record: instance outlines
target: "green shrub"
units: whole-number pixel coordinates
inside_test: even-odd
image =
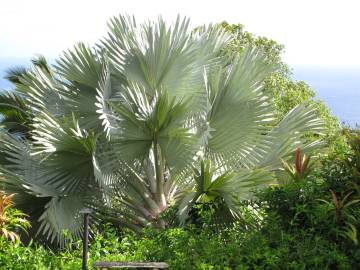
[[[215,205],[201,204],[195,206],[196,213],[193,225],[183,228],[174,227],[159,231],[152,229],[144,230],[140,235],[126,230],[121,231],[110,226],[105,226],[91,241],[89,259],[89,265],[98,260],[109,261],[164,261],[170,264],[170,269],[200,269],[204,270],[229,269],[238,269],[242,270],[259,269],[299,270],[308,269],[357,269],[360,264],[360,246],[343,234],[348,227],[346,222],[350,220],[358,232],[360,228],[360,209],[355,203],[342,213],[343,222],[337,221],[333,193],[340,200],[351,191],[348,200],[356,200],[358,195],[356,188],[358,181],[358,148],[347,146],[342,154],[328,157],[304,179],[269,188],[258,193],[258,200],[243,202],[243,220],[231,226],[215,228],[211,226],[213,219],[214,207],[221,207],[221,201]],[[8,270],[27,269],[81,269],[81,241],[69,242],[63,250],[54,251],[32,243],[26,246],[19,243],[15,244],[0,238],[0,269]],[[166,214],[169,219],[173,219],[174,213],[170,209]],[[348,220],[348,215],[355,217]]]
[[[321,249],[306,255],[308,261],[321,261],[320,265],[325,263],[328,268],[305,268],[309,269],[339,269],[348,265],[355,270],[360,264],[360,252],[358,231],[360,231],[360,195],[358,171],[359,166],[358,162],[360,147],[359,132],[351,131],[352,135],[347,134],[349,143],[335,155],[331,155],[322,160],[321,166],[316,168],[306,180],[294,182],[266,189],[258,193],[258,203],[265,212],[262,230],[262,234],[267,235],[268,239],[282,235],[288,235],[300,241],[292,244],[303,251],[297,250],[297,254],[303,254],[307,248],[318,249],[323,245],[329,250],[329,259],[336,261],[336,267],[329,261],[320,260],[315,253],[321,253]],[[310,239],[315,239],[312,246],[305,243]],[[295,252],[290,252],[288,256],[293,256]]]
[[[351,261],[335,244],[325,239],[311,235],[294,235],[274,230],[270,231],[243,233],[236,227],[215,234],[211,231],[191,228],[185,229],[177,228],[159,232],[147,229],[141,237],[128,236],[123,239],[120,247],[126,247],[123,254],[127,254],[124,259],[134,259],[148,261],[163,261],[168,262],[172,269],[351,269]]]
[[[144,231],[141,236],[128,231],[119,235],[112,228],[107,228],[103,234],[99,234],[92,240],[89,257],[89,264],[96,260],[115,261],[164,261],[170,264],[170,269],[298,269],[354,269],[350,258],[333,243],[318,236],[304,234],[294,235],[282,232],[276,225],[270,230],[243,232],[236,226],[222,231],[216,234],[209,230],[190,227],[185,229],[181,228],[175,228],[159,231],[149,229]],[[64,250],[56,252],[32,244],[25,246],[18,243],[14,245],[7,241],[0,241],[0,269],[8,270],[33,269],[81,269],[81,243],[77,242],[70,245]]]

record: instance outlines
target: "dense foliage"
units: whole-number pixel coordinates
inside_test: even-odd
[[[33,59],[33,67],[29,69],[12,69],[7,78],[16,85],[15,91],[0,94],[1,127],[7,130],[0,133],[0,175],[6,175],[1,187],[18,194],[14,197],[18,207],[29,213],[34,229],[30,231],[30,239],[42,231],[48,239],[68,239],[64,247],[49,247],[43,242],[10,242],[0,233],[0,269],[81,269],[81,241],[71,238],[71,232],[79,233],[80,223],[78,210],[86,204],[99,210],[93,219],[89,261],[165,261],[174,269],[293,269],[358,269],[360,262],[360,131],[345,129],[340,133],[340,125],[322,102],[314,99],[315,94],[306,83],[293,81],[289,67],[281,60],[282,46],[267,38],[257,37],[245,31],[241,25],[220,24],[210,28],[200,27],[190,32],[185,21],[178,20],[175,28],[169,28],[161,21],[138,28],[131,19],[123,17],[111,20],[109,36],[95,49],[80,44],[59,59],[56,66],[49,66],[43,57]],[[321,156],[310,156],[318,138],[325,140],[330,148],[322,150]],[[6,208],[7,217],[23,217],[12,205]],[[233,119],[242,120],[236,126]]]
[[[165,230],[146,229],[139,235],[127,230],[119,230],[109,225],[103,226],[91,241],[90,254],[90,264],[97,260],[120,261],[164,261],[169,263],[172,269],[293,269],[356,269],[360,263],[360,246],[351,233],[347,234],[349,226],[348,220],[356,230],[360,229],[360,209],[357,204],[360,194],[358,189],[359,181],[359,132],[346,130],[349,146],[342,158],[328,158],[321,167],[313,171],[304,179],[265,189],[258,194],[258,200],[244,204],[244,211],[250,206],[256,210],[243,215],[244,219],[228,227],[214,227],[214,210],[218,206],[204,203],[197,207],[197,223],[183,228],[172,227]],[[3,239],[0,243],[0,269],[72,269],[79,268],[81,264],[81,242],[70,242],[64,249],[54,252],[43,247],[32,244],[25,246],[18,243],[14,245]],[[342,222],[338,222],[336,206],[331,191],[335,193],[337,197],[342,198],[351,192],[348,201],[354,202],[345,209],[340,209]],[[329,205],[323,201],[331,201]]]

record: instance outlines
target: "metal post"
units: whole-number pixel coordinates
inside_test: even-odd
[[[83,245],[82,264],[82,270],[88,270],[87,264],[88,256],[88,250],[89,232],[89,215],[90,215],[92,211],[90,211],[92,210],[87,208],[80,211],[81,214],[84,214],[84,219],[83,238]]]

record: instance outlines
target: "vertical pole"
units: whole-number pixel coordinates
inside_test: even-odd
[[[82,270],[88,270],[87,264],[88,256],[88,250],[89,232],[89,216],[91,212],[91,210],[89,209],[83,209],[80,213],[84,214],[84,219],[83,238],[83,245],[82,264]]]

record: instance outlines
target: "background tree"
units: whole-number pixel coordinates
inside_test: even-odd
[[[341,127],[337,118],[332,115],[325,103],[315,97],[315,93],[306,82],[293,80],[291,69],[287,64],[283,62],[281,57],[284,50],[284,46],[271,39],[264,37],[259,37],[244,30],[244,26],[241,24],[228,24],[227,22],[219,23],[219,27],[223,29],[230,34],[231,40],[225,50],[230,55],[240,53],[248,46],[255,46],[264,52],[268,57],[270,61],[278,65],[280,68],[278,69],[265,79],[265,84],[264,88],[274,99],[274,104],[279,118],[281,118],[295,106],[305,102],[314,105],[319,115],[324,121],[328,130],[326,134],[328,140],[332,141],[337,138],[333,136],[338,136]]]

